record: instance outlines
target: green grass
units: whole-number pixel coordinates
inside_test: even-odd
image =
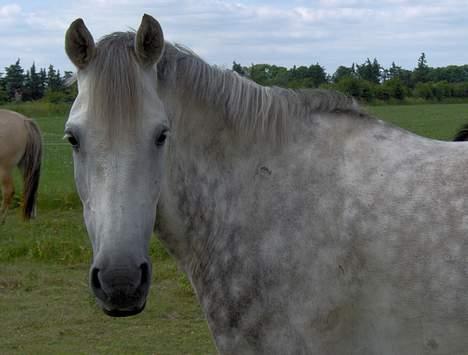
[[[98,308],[88,290],[86,265],[67,266],[48,263],[18,261],[14,263],[0,263],[0,318],[2,326],[0,334],[0,354],[207,354],[215,354],[204,319],[197,304],[193,300],[193,294],[182,288],[172,278],[178,273],[173,263],[163,263],[155,268],[154,284],[145,311],[139,316],[128,318],[111,318],[105,315]]]
[[[153,238],[151,245],[154,272],[153,283],[146,310],[136,317],[115,319],[107,317],[97,308],[88,288],[87,279],[91,250],[83,224],[79,199],[75,191],[70,148],[62,140],[66,108],[31,103],[10,107],[37,119],[44,135],[45,151],[38,206],[38,218],[30,223],[23,223],[19,217],[19,207],[10,211],[6,224],[0,227],[0,329],[0,354],[214,354],[215,350],[204,318],[187,280],[177,269],[174,262],[161,246],[157,239]],[[372,106],[367,109],[377,116],[418,134],[438,139],[451,139],[460,126],[468,122],[468,104],[441,105]],[[20,180],[17,173],[16,180],[17,189],[20,190]]]
[[[380,118],[420,135],[436,139],[447,140],[451,140],[462,125],[468,124],[468,104],[435,104],[417,105],[371,106],[367,108],[371,113]]]

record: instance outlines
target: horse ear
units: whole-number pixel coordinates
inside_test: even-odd
[[[74,21],[70,26],[65,35],[65,49],[69,58],[78,69],[84,69],[89,63],[93,57],[96,50],[94,41],[92,35],[86,27],[83,20],[81,18]]]
[[[135,42],[135,50],[138,60],[145,66],[150,66],[158,62],[164,50],[164,36],[159,22],[149,15],[144,14],[142,21],[136,35]]]

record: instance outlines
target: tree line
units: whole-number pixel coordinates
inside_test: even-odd
[[[38,100],[44,98],[51,102],[59,103],[60,102],[72,102],[76,94],[76,86],[67,87],[66,82],[72,75],[72,72],[65,71],[62,76],[60,70],[56,70],[52,64],[47,69],[43,68],[36,68],[34,62],[29,69],[25,71],[22,67],[19,58],[15,63],[5,68],[4,72],[0,74],[0,103]]]
[[[394,63],[388,68],[382,67],[376,59],[368,59],[362,64],[353,63],[350,67],[340,66],[332,75],[328,74],[322,66],[317,63],[309,66],[294,66],[290,68],[267,64],[253,64],[247,67],[233,61],[232,70],[262,85],[269,86],[277,86],[296,89],[301,88],[321,88],[334,89],[368,102],[377,100],[384,101],[414,99],[439,101],[446,99],[468,99],[468,65],[452,65],[434,68],[428,65],[425,53],[421,53],[414,70],[404,69]],[[71,103],[76,95],[76,85],[68,87],[66,83],[73,73],[66,70],[63,74],[52,65],[47,68],[36,68],[35,63],[25,72],[19,58],[15,63],[5,68],[4,72],[0,74],[0,103],[19,101],[29,101],[43,99],[56,103],[62,102]]]
[[[253,64],[247,67],[233,61],[232,69],[241,75],[245,76],[262,85],[271,86],[278,86],[288,88],[323,88],[334,89],[368,102],[379,100],[383,101],[398,100],[403,100],[412,98],[424,100],[441,100],[451,98],[468,99],[468,65],[452,65],[434,68],[428,65],[426,56],[423,52],[418,60],[417,64],[413,70],[404,69],[393,62],[389,69],[382,67],[375,57],[372,61],[368,58],[363,64],[353,64],[349,67],[341,66],[331,75],[327,74],[324,68],[318,64],[288,68],[267,64]]]

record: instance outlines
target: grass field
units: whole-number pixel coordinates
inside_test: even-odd
[[[82,221],[80,204],[74,188],[70,148],[62,141],[65,114],[59,110],[25,105],[14,108],[36,118],[43,132],[45,145],[44,166],[39,197],[38,218],[30,223],[24,223],[19,219],[19,208],[10,211],[6,225],[0,226],[0,354],[214,354],[215,350],[202,314],[186,279],[177,269],[173,261],[154,237],[151,245],[154,273],[153,285],[146,310],[139,316],[128,318],[109,318],[98,309],[88,289],[87,274],[91,252]],[[468,104],[447,105],[387,106],[370,107],[369,111],[379,117],[419,134],[438,139],[450,139],[461,125],[468,122]],[[17,177],[18,190],[20,185]]]
[[[468,122],[468,104],[429,104],[425,105],[413,105],[391,106],[372,106],[367,109],[378,117],[420,135],[436,139],[447,140],[451,140],[459,128]]]

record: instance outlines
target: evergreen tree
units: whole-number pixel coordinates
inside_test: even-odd
[[[47,87],[47,73],[45,68],[41,68],[39,74],[39,81],[41,90],[43,94],[44,95],[46,91]]]
[[[376,84],[379,84],[381,80],[381,70],[382,68],[378,62],[376,58],[371,62],[369,58],[367,58],[366,62],[361,65],[357,65],[357,70],[356,70],[359,77],[360,78]]]
[[[6,83],[4,78],[3,73],[0,73],[0,103],[3,103],[8,101],[8,97],[6,89]]]
[[[42,98],[44,94],[44,87],[39,73],[37,73],[35,63],[33,63],[30,69],[27,73],[25,79],[25,95],[28,96],[24,99],[36,100]]]
[[[26,101],[32,100],[31,99],[31,80],[30,71],[28,70],[25,75],[24,77],[23,94],[22,99]]]
[[[49,67],[47,73],[47,91],[58,91],[62,89],[63,89],[63,83],[60,75],[60,71],[56,71],[53,65],[49,65]]]
[[[5,74],[4,78],[5,82],[5,88],[7,95],[10,100],[15,99],[20,99],[23,91],[25,75],[24,76],[24,71],[20,64],[20,59],[18,59],[15,64],[11,65],[5,69]]]
[[[392,62],[392,63],[391,67],[387,70],[388,74],[387,75],[387,79],[390,80],[396,78],[400,78],[402,69],[400,66],[396,66],[395,62]]]
[[[243,67],[242,68],[241,64],[237,63],[234,61],[233,60],[232,70],[243,76],[247,75],[246,74]]]
[[[419,58],[418,60],[417,67],[414,69],[413,74],[413,81],[416,83],[423,83],[429,81],[429,76],[431,69],[428,65],[427,62],[425,53],[423,52]]]

